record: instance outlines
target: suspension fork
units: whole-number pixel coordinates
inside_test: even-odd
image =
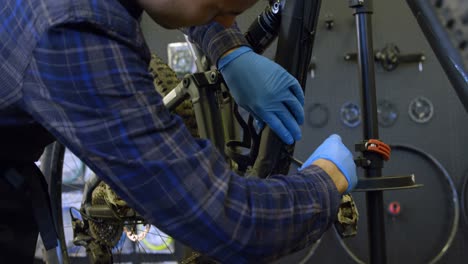
[[[311,58],[317,25],[321,4],[321,0],[289,0],[282,3],[281,10],[281,22],[277,30],[279,34],[278,39],[277,51],[275,57],[275,61],[297,79],[304,90],[306,83],[308,67]],[[288,174],[290,163],[290,158],[294,150],[294,145],[288,146],[283,143],[279,138],[270,128],[266,127],[261,134],[261,142],[258,156],[253,166],[251,174],[256,175],[261,178],[265,178],[272,174]]]

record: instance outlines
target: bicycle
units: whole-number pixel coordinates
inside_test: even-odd
[[[250,120],[241,124],[244,130],[249,132],[251,137],[256,137],[253,141],[257,140],[256,145],[248,145],[252,138],[248,138],[242,141],[237,140],[225,142],[225,138],[236,140],[235,127],[230,121],[222,123],[227,125],[222,131],[208,125],[206,128],[198,127],[202,132],[202,136],[210,138],[219,149],[225,150],[225,143],[229,145],[226,151],[227,155],[235,165],[235,169],[241,174],[254,175],[261,178],[265,178],[274,173],[286,174],[290,166],[294,147],[285,147],[267,127],[258,138],[253,131],[253,121],[251,117]],[[262,23],[268,23],[270,32],[265,33],[273,33],[278,31],[279,27],[296,30],[285,30],[292,34],[288,37],[280,35],[278,41],[277,62],[285,68],[300,81],[301,85],[305,87],[306,78],[313,46],[314,36],[320,5],[320,1],[316,2],[298,1],[290,5],[286,3],[281,23],[275,19],[275,10],[279,8],[281,1],[270,1],[270,5],[264,14]],[[179,101],[183,101],[184,97],[182,90],[189,89],[190,84],[197,82],[197,78],[205,78],[211,85],[218,84],[221,80],[216,72],[210,71],[188,77],[178,87],[179,91],[177,99],[173,101],[168,101],[168,105],[172,102],[175,106]],[[220,120],[222,115],[217,111],[212,111],[217,101],[212,94],[204,94],[211,103],[196,105],[198,114],[202,120]],[[259,37],[255,34],[247,35],[256,51],[261,52],[276,36]],[[228,94],[221,88],[219,95],[224,103],[231,103]],[[364,58],[367,62],[372,61],[367,51],[363,49],[360,59]],[[296,12],[303,15],[301,22],[291,19]],[[366,122],[371,128],[376,122],[371,115]],[[232,121],[237,114],[233,113],[226,113],[226,119]],[[372,131],[365,138],[376,138],[379,134]],[[366,104],[372,111],[372,94]],[[246,155],[241,151],[236,150],[250,148],[250,152]],[[353,2],[356,8],[362,8],[363,3]],[[286,47],[289,51],[294,50],[286,55],[283,51]],[[380,248],[379,242],[373,247]],[[368,41],[365,35],[363,41]],[[376,258],[381,258],[378,252]],[[230,106],[222,109],[231,109]],[[374,176],[379,177],[379,172]],[[307,49],[301,49],[304,45]],[[366,75],[361,77],[365,79]]]

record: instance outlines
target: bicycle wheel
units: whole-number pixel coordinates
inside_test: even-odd
[[[41,161],[41,167],[50,184],[52,209],[57,228],[59,234],[60,248],[63,258],[63,263],[111,263],[115,262],[154,263],[181,259],[182,246],[155,227],[148,225],[137,217],[135,220],[89,216],[83,213],[82,206],[85,199],[87,184],[97,178],[92,171],[88,168],[73,154],[57,142],[47,148]],[[112,190],[102,182],[93,187],[90,203],[94,206],[110,206],[117,212],[121,210],[128,210],[125,202],[118,198]],[[41,258],[42,251],[38,249],[36,257]]]

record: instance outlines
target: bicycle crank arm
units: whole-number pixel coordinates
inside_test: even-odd
[[[344,194],[341,200],[338,213],[337,218],[334,225],[339,235],[344,238],[356,236],[357,232],[357,223],[359,216],[358,210],[353,198],[350,194]],[[291,155],[290,158],[292,162],[301,167],[305,163]]]

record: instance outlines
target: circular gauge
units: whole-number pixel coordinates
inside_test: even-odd
[[[421,188],[390,191],[385,191],[383,196],[384,204],[382,205],[384,210],[385,232],[388,263],[437,263],[445,254],[450,247],[457,233],[460,216],[460,209],[457,191],[454,183],[447,171],[433,156],[415,147],[406,145],[392,145],[392,160],[385,165],[384,176],[397,175],[407,175],[414,172],[417,184],[423,184]],[[357,263],[369,263],[369,251],[367,225],[367,213],[362,213],[358,223],[358,233],[356,237],[343,239],[335,232],[340,244],[348,255]],[[353,195],[359,212],[366,212],[366,198],[364,192],[355,192]]]
[[[393,126],[396,121],[398,117],[398,112],[394,104],[387,100],[380,100],[377,107],[378,119],[378,123],[383,127],[388,127]]]
[[[329,115],[329,111],[327,107],[323,104],[319,103],[315,103],[313,104],[307,108],[307,113],[308,115],[307,120],[310,127],[319,128],[323,127],[328,123]]]
[[[425,97],[421,96],[415,98],[410,102],[408,110],[409,115],[412,120],[417,123],[426,123],[430,121],[433,116],[434,112],[434,108],[432,102],[428,99]]]
[[[360,108],[357,104],[350,102],[344,103],[340,110],[340,116],[342,121],[346,126],[351,127],[357,127],[361,122],[361,112]]]

